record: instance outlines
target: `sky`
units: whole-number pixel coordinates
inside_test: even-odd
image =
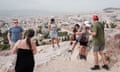
[[[0,10],[23,10],[27,9],[38,10],[43,10],[54,11],[69,12],[85,11],[92,11],[99,10],[109,7],[116,7],[120,8],[120,0],[0,0]]]

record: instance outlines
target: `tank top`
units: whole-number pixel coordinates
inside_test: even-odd
[[[49,25],[51,26],[51,30],[49,31],[56,32],[57,32],[57,26],[58,25],[54,24]]]

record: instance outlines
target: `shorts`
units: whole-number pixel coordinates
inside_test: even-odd
[[[88,40],[87,42],[83,42],[81,41],[79,42],[81,46],[88,46]]]
[[[50,34],[50,38],[57,38],[58,37],[57,32],[52,32],[51,30]]]
[[[93,52],[96,52],[103,51],[105,46],[104,44],[100,45],[97,45],[93,46]]]

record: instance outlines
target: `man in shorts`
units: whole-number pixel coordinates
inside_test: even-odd
[[[93,37],[93,50],[95,63],[94,67],[91,68],[91,70],[99,70],[100,68],[98,62],[98,53],[99,53],[102,59],[103,63],[102,69],[103,68],[107,70],[109,70],[109,68],[106,62],[106,58],[103,51],[104,49],[105,44],[104,31],[104,25],[97,20],[99,20],[98,16],[94,15],[93,18],[94,23],[92,28],[93,29],[89,31],[89,35],[90,33]]]

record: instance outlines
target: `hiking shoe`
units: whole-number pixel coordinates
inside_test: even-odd
[[[103,65],[102,68],[108,70],[109,70],[109,69],[108,65]]]
[[[92,70],[100,70],[100,69],[99,65],[93,65],[95,66],[90,69]]]

